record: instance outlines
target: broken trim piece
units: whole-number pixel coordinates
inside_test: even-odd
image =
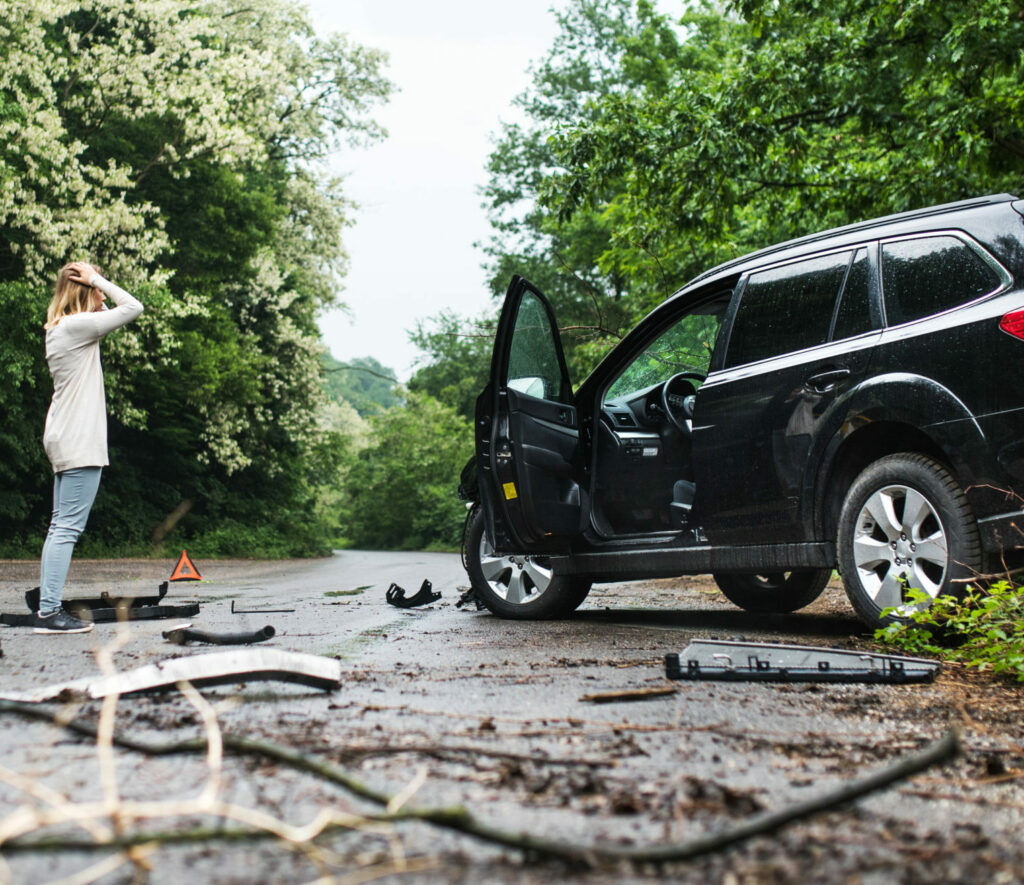
[[[97,597],[87,597],[73,598],[64,600],[65,607],[72,607],[90,609],[115,609],[121,607],[136,607],[157,606],[161,604],[168,591],[169,583],[165,581],[158,586],[157,596],[123,597],[115,597],[104,591]],[[24,593],[27,607],[33,612],[38,612],[40,601],[40,588],[36,587]]]
[[[424,580],[418,592],[413,596],[407,599],[405,596],[406,590],[393,582],[386,592],[386,601],[391,605],[402,608],[411,608],[435,602],[441,598],[441,592],[432,592],[432,586],[430,580]]]
[[[178,682],[186,681],[196,686],[207,686],[261,680],[273,680],[299,684],[326,691],[334,691],[340,686],[341,674],[340,662],[332,658],[273,649],[220,652],[173,658],[120,673],[112,677],[90,677],[65,683],[59,683],[30,691],[0,693],[1,699],[37,703],[62,698],[66,695],[87,697],[97,699],[117,694],[124,695],[147,691],[174,688]]]
[[[795,645],[709,640],[693,640],[681,653],[665,655],[666,676],[670,679],[769,682],[880,683],[902,684],[932,682],[941,667],[940,663],[923,659],[888,655],[851,650]]]
[[[95,623],[193,617],[199,613],[199,603],[187,603],[180,605],[162,605],[168,590],[168,581],[159,584],[157,596],[119,597],[103,592],[97,597],[84,597],[65,599],[64,608],[81,619]],[[0,614],[0,624],[15,627],[32,627],[35,623],[35,613],[39,610],[40,591],[37,587],[25,592],[26,604],[32,614]]]
[[[180,618],[189,618],[199,614],[200,608],[199,603],[188,603],[180,605],[152,605],[110,608],[79,608],[73,604],[77,600],[71,600],[65,607],[84,620],[96,623],[107,623],[123,621],[133,621]],[[35,625],[36,614],[16,614],[2,613],[0,617],[0,623],[12,627],[31,627]]]

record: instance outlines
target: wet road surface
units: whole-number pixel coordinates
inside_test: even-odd
[[[298,562],[196,561],[205,581],[173,584],[166,603],[200,602],[194,625],[212,631],[254,630],[271,623],[278,633],[268,646],[334,657],[342,664],[342,686],[333,695],[268,681],[206,689],[225,734],[276,743],[338,766],[387,795],[415,787],[411,806],[463,806],[489,825],[589,845],[645,845],[718,831],[762,811],[805,800],[920,748],[955,725],[968,748],[963,758],[853,804],[698,860],[655,867],[567,866],[417,822],[399,824],[388,834],[365,827],[321,836],[314,851],[254,840],[163,847],[151,855],[146,882],[262,882],[363,881],[375,872],[402,882],[617,882],[656,879],[692,882],[1020,882],[1024,865],[1024,730],[1021,689],[948,666],[934,685],[903,686],[667,683],[662,658],[700,636],[868,648],[869,642],[837,586],[801,614],[764,617],[733,609],[707,577],[597,586],[574,617],[559,622],[513,623],[454,605],[467,582],[457,555],[344,551],[329,559]],[[0,765],[81,803],[103,795],[96,746],[48,724],[8,713],[0,718]],[[377,806],[283,764],[227,754],[222,797],[302,825],[323,809],[369,813]],[[2,685],[25,690],[98,672],[95,650],[117,633],[115,625],[100,625],[89,635],[52,637],[17,628],[0,629]],[[122,798],[189,798],[203,790],[208,771],[201,755],[150,756],[117,750],[117,785]],[[203,733],[195,709],[177,692],[121,699],[115,722],[120,733],[150,742],[195,738]],[[174,561],[75,562],[67,595],[151,595]],[[14,882],[44,882],[72,875],[109,854],[4,852]],[[159,636],[171,621],[132,622],[130,639],[113,657],[120,670],[178,655],[209,653],[211,646],[172,647]],[[34,563],[0,563],[0,611],[22,611],[24,590],[36,583]],[[400,610],[384,603],[387,585],[396,581],[411,597],[426,577],[443,599],[422,609]],[[588,694],[668,686],[677,691],[651,700],[596,704],[581,699]],[[182,830],[212,820],[187,816],[126,824],[127,831]],[[31,802],[21,788],[0,782],[0,816]],[[96,879],[107,884],[135,881],[130,865]],[[295,612],[231,614],[235,608],[294,608]],[[77,713],[95,722],[101,704],[89,701]],[[403,856],[417,872],[385,874]],[[58,832],[82,837],[82,831],[64,824]]]

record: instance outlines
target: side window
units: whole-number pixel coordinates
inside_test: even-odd
[[[508,387],[533,397],[556,401],[561,399],[562,374],[555,343],[557,333],[553,328],[543,303],[529,290],[523,293],[518,311],[511,341],[508,369],[505,381]]]
[[[870,313],[869,279],[870,267],[866,249],[859,249],[855,256],[840,297],[831,340],[842,340],[871,330],[873,326]]]
[[[882,249],[883,287],[887,325],[895,325],[933,314],[970,301],[997,289],[1001,283],[998,275],[965,243],[953,236],[934,236],[884,243]]]
[[[751,275],[744,290],[730,334],[725,364],[727,368],[806,348],[823,343],[828,339],[836,298],[850,262],[851,252],[846,252],[803,261]]]

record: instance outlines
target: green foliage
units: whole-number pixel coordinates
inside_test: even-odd
[[[841,0],[837,2],[742,0],[726,6],[696,1],[675,21],[643,0],[573,0],[559,15],[561,30],[549,54],[533,68],[533,83],[517,101],[527,121],[506,125],[491,157],[486,195],[494,233],[488,249],[494,294],[499,294],[514,271],[529,277],[550,297],[559,320],[573,378],[578,383],[607,347],[671,292],[702,270],[747,251],[835,225],[911,208],[1019,187],[1024,171],[1024,21],[1017,0],[989,0],[967,5],[951,0]]]
[[[52,389],[44,359],[42,330],[39,317],[44,316],[50,293],[37,286],[20,281],[0,283],[0,312],[5,316],[4,331],[0,338],[0,515],[0,543],[0,556],[18,555],[26,546],[35,556],[39,551],[52,497],[52,470],[42,449],[43,424]],[[34,482],[26,482],[26,477],[34,477]]]
[[[456,498],[459,474],[472,452],[471,426],[450,407],[422,394],[410,394],[406,405],[372,417],[373,438],[369,446],[352,459],[344,475],[341,531],[350,546],[383,549],[459,548],[465,512],[464,504]]]
[[[201,555],[300,555],[326,552],[336,521],[327,506],[344,453],[355,444],[324,390],[317,312],[336,301],[347,259],[340,239],[353,207],[319,162],[339,143],[354,145],[382,135],[367,113],[391,88],[381,73],[383,56],[337,36],[317,37],[303,8],[292,0],[265,0],[242,8],[222,0],[181,4],[173,0],[93,0],[80,6],[14,0],[0,44],[0,212],[7,220],[0,233],[0,305],[9,319],[0,352],[0,516],[0,553],[37,555],[49,513],[51,475],[40,442],[51,386],[43,355],[42,331],[50,278],[67,256],[97,262],[147,306],[139,321],[112,334],[103,344],[111,459],[80,552],[149,552],[158,526],[184,502],[188,512],[165,538],[165,544],[187,543]]]
[[[1013,677],[1024,683],[1024,588],[1014,587],[1009,581],[1003,580],[990,585],[985,591],[971,586],[962,601],[948,595],[929,601],[928,595],[919,590],[909,591],[910,603],[916,607],[908,617],[902,610],[886,609],[882,614],[907,619],[895,621],[875,632],[876,640],[913,654],[929,654],[963,662],[969,666]]]
[[[322,358],[325,375],[325,387],[329,396],[334,400],[342,400],[350,404],[361,417],[376,414],[399,405],[402,401],[398,391],[397,377],[393,369],[384,366],[377,360],[370,356],[353,359],[344,364],[325,353]]]
[[[598,211],[614,221],[614,236],[601,261],[608,267],[628,268],[634,261],[634,244],[643,243],[675,279],[748,249],[851,220],[1019,186],[1024,166],[1024,90],[1020,86],[1024,65],[1019,49],[1024,33],[1018,3],[1000,0],[964,5],[951,0],[905,3],[895,0],[777,3],[754,0],[739,5],[748,20],[733,19],[712,9],[687,14],[681,22],[688,35],[668,80],[604,96],[595,102],[590,118],[567,126],[556,135],[555,156],[564,171],[550,177],[541,189],[543,203],[561,218]]]
[[[410,391],[427,394],[452,407],[466,419],[473,421],[476,398],[487,383],[489,376],[496,320],[486,315],[473,320],[466,320],[449,311],[417,323],[416,329],[410,334],[410,339],[424,354],[424,365],[415,372],[408,384]]]
[[[489,181],[484,191],[494,234],[486,248],[494,295],[502,294],[513,273],[520,273],[540,288],[554,305],[561,329],[571,376],[577,384],[605,353],[640,317],[672,291],[679,280],[665,277],[658,257],[639,241],[630,244],[630,263],[617,266],[606,259],[618,222],[598,206],[564,214],[552,202],[541,199],[555,174],[564,169],[564,160],[555,153],[560,134],[591,123],[603,97],[646,89],[659,89],[676,65],[682,47],[668,19],[655,13],[650,3],[627,0],[577,0],[556,14],[562,29],[549,53],[533,69],[533,84],[515,101],[528,120],[526,124],[506,124],[489,161]],[[610,197],[623,182],[610,180],[601,186]]]

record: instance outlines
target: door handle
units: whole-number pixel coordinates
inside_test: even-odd
[[[838,382],[850,376],[851,372],[846,368],[842,368],[828,371],[815,375],[807,379],[805,383],[805,387],[817,393],[825,393],[833,390]]]

